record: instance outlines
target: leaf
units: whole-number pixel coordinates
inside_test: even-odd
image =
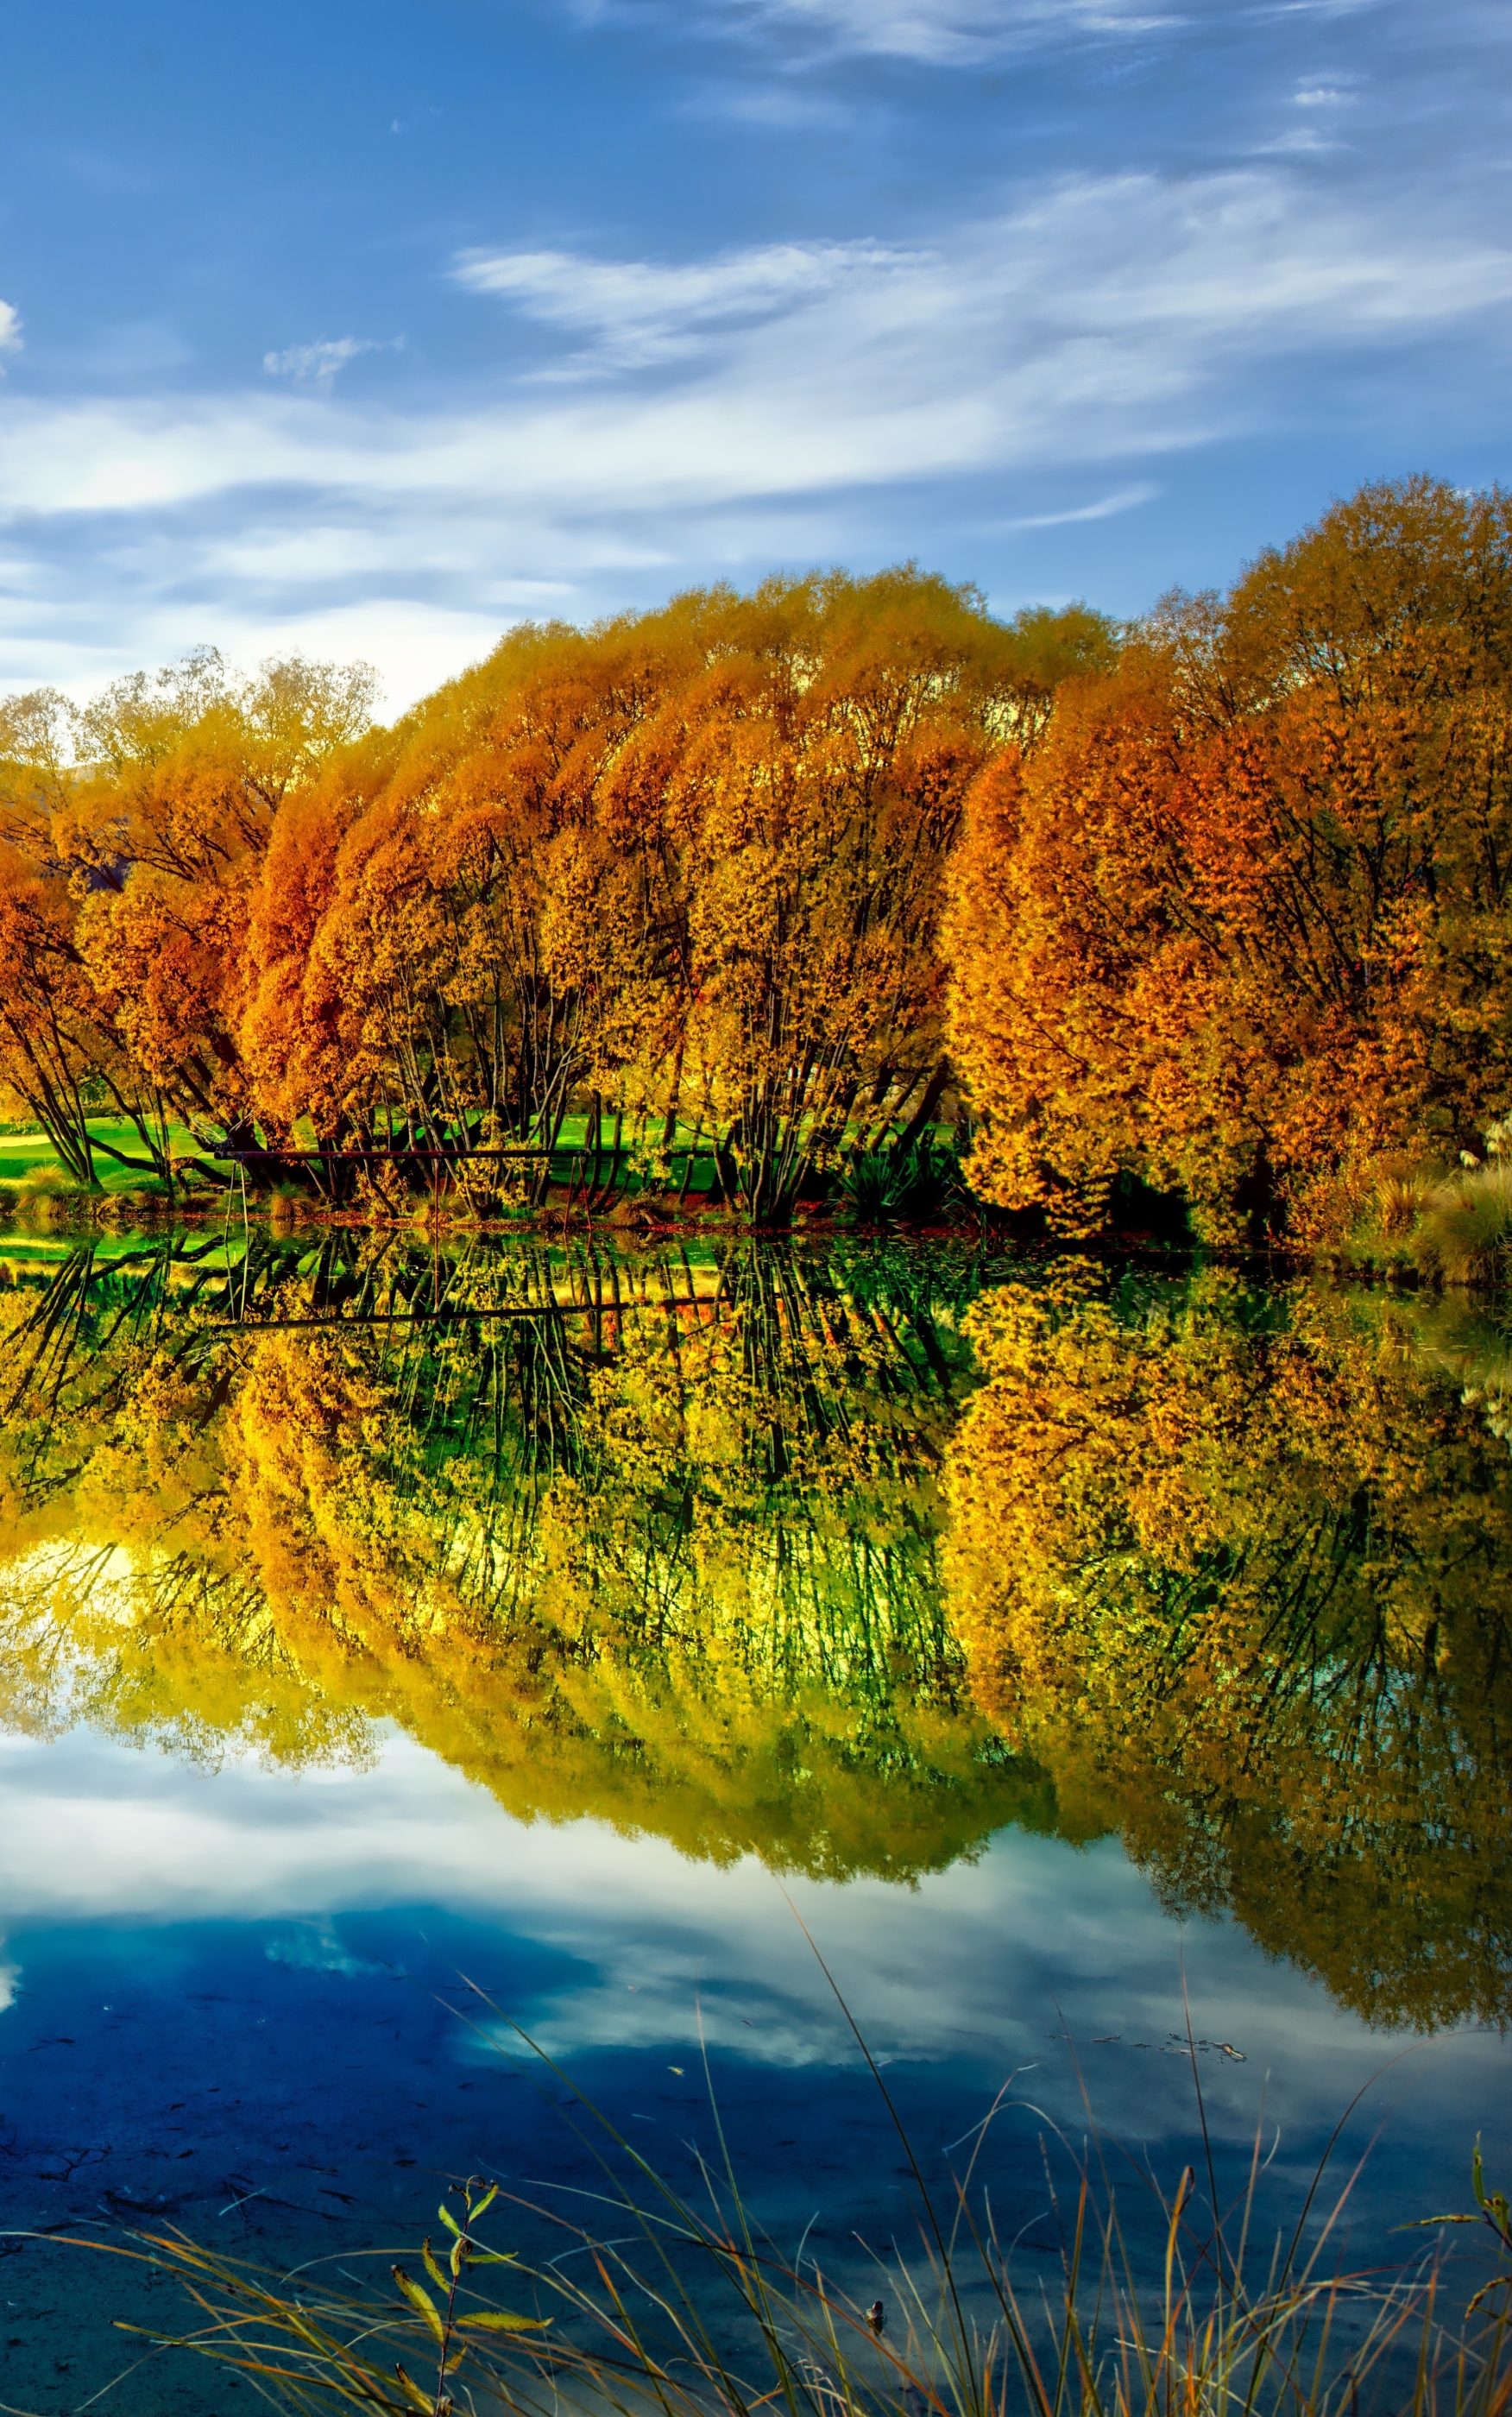
[[[430,2240],[428,2236],[422,2242],[422,2257],[428,2273],[434,2283],[444,2291],[447,2288],[446,2279],[433,2255]]]
[[[548,2329],[555,2319],[533,2319],[509,2312],[491,2312],[461,2318],[458,2321],[460,2326],[469,2329],[501,2333],[516,2333]]]
[[[461,2228],[444,2204],[438,2208],[437,2213],[441,2221],[455,2237],[461,2238]]]
[[[445,2339],[445,2329],[440,2316],[429,2294],[400,2267],[396,2265],[391,2270],[395,2281],[402,2296],[425,2320],[438,2341]]]
[[[499,2186],[496,2182],[491,2184],[487,2192],[475,2207],[468,2212],[470,2224],[478,2220],[484,2215],[498,2197]]]
[[[422,2413],[422,2417],[434,2417],[434,2405],[432,2396],[425,2394],[407,2373],[401,2364],[396,2363],[396,2375],[410,2406]]]

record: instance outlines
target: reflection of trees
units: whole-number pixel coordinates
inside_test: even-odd
[[[1041,1783],[1005,1758],[962,1691],[960,1662],[939,1604],[937,1472],[966,1374],[947,1309],[975,1286],[971,1269],[880,1263],[865,1271],[802,1253],[733,1247],[718,1263],[461,1243],[452,1251],[334,1233],[302,1255],[263,1241],[228,1269],[221,1251],[135,1253],[106,1267],[87,1252],[0,1297],[0,1377],[8,1401],[0,1453],[8,1558],[0,1653],[8,1717],[40,1726],[77,1714],[208,1755],[232,1742],[288,1759],[366,1751],[370,1722],[389,1715],[523,1815],[595,1813],[718,1857],[753,1849],[785,1867],[905,1872],[946,1862],[1010,1816],[1048,1817]]]
[[[1512,1472],[1504,1451],[1414,1347],[1408,1315],[1294,1286],[1263,1303],[1228,1276],[1206,1275],[1187,1289],[1099,1298],[1081,1280],[993,1294],[970,1318],[987,1381],[963,1418],[951,1451],[949,1586],[983,1707],[1053,1772],[1063,1806],[1115,1822],[1176,1905],[1235,1911],[1265,1946],[1312,1964],[1339,1996],[1376,2020],[1429,2026],[1471,2014],[1502,2022],[1512,2013]]]

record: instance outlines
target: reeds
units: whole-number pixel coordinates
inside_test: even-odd
[[[122,2251],[178,2278],[196,2313],[182,2333],[148,2334],[155,2349],[187,2349],[250,2379],[277,2406],[311,2414],[349,2409],[440,2417],[454,2409],[533,2417],[1355,2417],[1377,2409],[1418,2417],[1502,2417],[1512,2400],[1511,2275],[1501,2273],[1459,2313],[1434,2254],[1390,2271],[1350,2271],[1339,2260],[1342,2224],[1358,2166],[1324,2211],[1323,2185],[1334,2143],[1276,2239],[1262,2242],[1260,2142],[1230,2203],[1219,2191],[1203,2120],[1205,2188],[1187,2166],[1166,2196],[1143,2174],[1142,2249],[1132,2242],[1110,2148],[1095,2134],[1066,2191],[1045,2173],[1060,2249],[1053,2283],[1021,2284],[980,2176],[992,2122],[1014,2101],[1012,2081],[1000,2092],[944,2206],[930,2191],[874,2064],[916,2192],[917,2250],[876,2255],[876,2300],[827,2277],[806,2245],[784,2251],[757,2224],[730,2162],[711,2089],[717,2155],[701,2163],[698,2203],[672,2186],[580,2092],[576,2102],[604,2175],[586,2219],[530,2206],[562,2233],[562,2252],[535,2265],[494,2243],[493,2229],[517,2201],[475,2180],[454,2185],[438,2210],[440,2255],[429,2238],[406,2264],[376,2250],[393,2288],[335,2288],[328,2258],[280,2275],[204,2249],[181,2233],[136,2234]],[[1486,2224],[1509,2251],[1505,2200],[1483,2188],[1477,2144],[1474,2177],[1478,2214],[1424,2220]]]
[[[1484,1165],[1468,1168],[1430,1188],[1412,1237],[1412,1252],[1421,1268],[1449,1285],[1480,1286],[1504,1283],[1512,1268],[1512,1163],[1500,1157]]]

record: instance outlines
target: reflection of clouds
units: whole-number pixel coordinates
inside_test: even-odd
[[[376,1974],[386,1968],[348,1953],[338,1937],[330,1920],[307,1923],[269,1941],[264,1951],[267,1960],[295,1969],[358,1976]]]
[[[559,2060],[645,2050],[697,2075],[700,2032],[714,2057],[787,2072],[857,2061],[858,2052],[793,1910],[808,1923],[876,2054],[895,2064],[963,2065],[991,2088],[1017,2065],[1035,2065],[1019,2090],[1075,2117],[1079,2086],[1062,2030],[1070,2031],[1094,2105],[1153,2139],[1190,2127],[1191,2066],[1167,2034],[1184,2032],[1183,1965],[1197,2033],[1245,2051],[1243,2065],[1211,2049],[1200,2066],[1210,2119],[1224,2137],[1247,2139],[1263,2103],[1289,2130],[1327,2121],[1399,2047],[1332,2006],[1321,1985],[1263,1956],[1232,1924],[1202,1923],[1179,1932],[1111,1840],[1082,1850],[1057,1840],[1005,1832],[982,1857],[903,1889],[874,1880],[779,1884],[749,1858],[729,1868],[688,1862],[658,1839],[623,1837],[596,1822],[525,1825],[407,1740],[391,1736],[374,1771],[280,1775],[242,1759],[211,1775],[77,1733],[53,1745],[0,1740],[0,1916],[8,1929],[216,1919],[280,1923],[265,1953],[295,1968],[362,1975],[376,1969],[342,1937],[342,1914],[437,1906],[552,1951],[551,1983],[499,2007]],[[1383,2112],[1403,2088],[1474,2131],[1476,2106],[1506,2067],[1504,2045],[1463,2033],[1421,2048],[1383,2086]],[[456,2039],[464,2062],[482,2055],[491,2018]]]

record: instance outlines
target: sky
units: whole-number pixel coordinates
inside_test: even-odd
[[[1077,598],[1130,616],[1172,585],[1218,585],[1365,479],[1427,470],[1466,486],[1504,476],[1512,336],[1512,10],[1487,0],[267,0],[253,13],[183,0],[0,0],[6,137],[0,155],[0,693],[52,683],[83,696],[122,672],[211,644],[241,665],[289,651],[374,662],[395,712],[529,617],[587,621],[696,585],[840,562],[860,572],[906,558],[979,586],[996,612]]]

